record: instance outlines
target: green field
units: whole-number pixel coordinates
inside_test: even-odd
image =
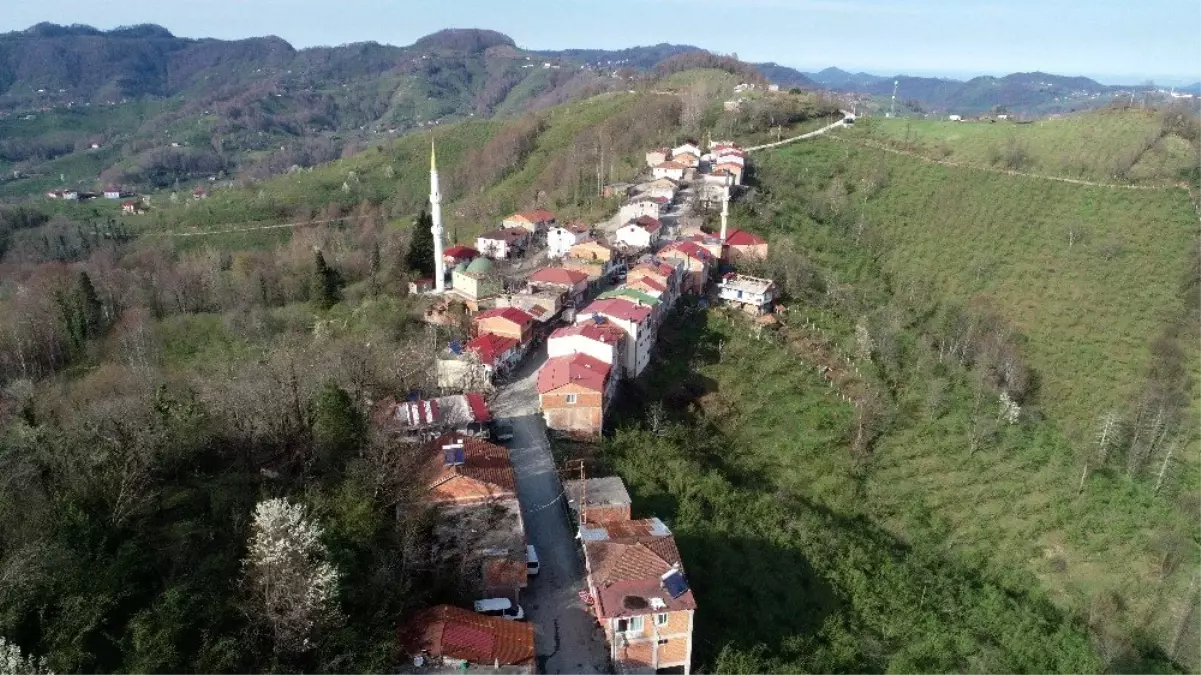
[[[1168,486],[1156,495],[1154,470],[1130,475],[1122,456],[1113,457],[1077,491],[1084,462],[1094,462],[1098,417],[1113,410],[1130,423],[1132,400],[1144,384],[1154,341],[1188,306],[1181,289],[1196,249],[1196,219],[1187,195],[1180,189],[1130,190],[1088,187],[948,166],[822,139],[759,155],[756,175],[760,193],[735,214],[771,236],[777,246],[786,240],[808,261],[825,292],[794,300],[796,308],[834,317],[825,324],[848,352],[854,351],[856,323],[880,326],[892,352],[875,377],[892,392],[891,414],[873,452],[866,479],[854,486],[836,472],[787,456],[775,476],[787,477],[789,465],[815,469],[797,480],[819,495],[858,492],[843,508],[861,509],[904,541],[933,543],[990,575],[1047,594],[1071,613],[1086,614],[1109,593],[1121,598],[1123,630],[1161,645],[1191,645],[1197,626],[1179,623],[1190,601],[1188,570],[1200,559],[1194,524],[1201,448],[1193,423],[1199,415],[1195,388],[1175,434],[1181,449],[1168,464]],[[969,440],[980,416],[971,409],[981,395],[938,360],[934,342],[949,305],[992,308],[1009,321],[1037,383],[1026,403],[1027,421],[992,438],[990,450],[971,452]],[[757,376],[749,390],[731,373],[715,388],[743,405],[778,384]],[[756,425],[748,444],[778,454],[792,444],[777,424]],[[1194,327],[1176,339],[1195,378],[1198,359]],[[1160,564],[1170,558],[1189,561],[1168,574]],[[1186,648],[1175,657],[1194,664],[1198,655]],[[765,398],[763,405],[785,400],[780,394]]]
[[[963,121],[869,118],[860,120],[854,129],[839,133],[851,139],[880,141],[936,159],[959,163],[1004,168],[1099,182],[1164,183],[1181,181],[1183,172],[1198,165],[1197,149],[1175,133],[1162,135],[1162,122],[1159,112],[1148,110],[1117,110],[1108,109],[1021,124],[1010,121]]]
[[[1092,649],[1086,625],[1074,609],[1055,609],[1025,558],[1039,555],[1036,546],[991,517],[969,526],[948,519],[966,503],[1012,499],[1003,493],[1054,461],[1045,448],[1023,453],[1018,448],[1038,435],[1028,430],[1006,431],[995,455],[970,459],[937,438],[957,434],[971,400],[962,377],[951,376],[951,403],[943,419],[929,423],[897,420],[896,427],[912,426],[920,439],[898,429],[877,451],[879,465],[862,472],[845,449],[854,428],[855,410],[836,396],[787,346],[751,339],[745,318],[727,319],[712,311],[674,318],[659,340],[657,358],[638,391],[622,401],[621,428],[601,453],[601,460],[628,482],[637,515],[664,517],[677,537],[700,606],[694,667],[709,672],[1093,672],[1110,666]],[[1120,667],[1148,673],[1166,667],[1158,658],[1131,652]],[[1099,505],[1075,505],[1049,518],[1074,517]],[[664,403],[668,421],[652,427],[656,403]],[[941,485],[936,495],[926,494],[932,481]],[[736,607],[740,621],[727,620]]]
[[[1095,419],[1127,399],[1139,384],[1148,361],[1148,345],[1160,328],[1166,311],[1179,309],[1179,289],[1196,246],[1196,220],[1184,190],[1121,190],[1089,187],[940,166],[897,155],[822,140],[794,145],[762,157],[759,178],[781,203],[773,206],[779,213],[804,202],[806,195],[827,195],[834,180],[845,190],[854,190],[867,175],[885,184],[864,201],[863,188],[845,196],[844,216],[860,219],[885,242],[882,266],[898,286],[928,283],[941,295],[965,303],[981,297],[996,305],[1028,339],[1028,356],[1042,377],[1042,405],[1081,443],[1091,436]],[[806,250],[817,243],[801,224],[782,217],[770,225],[796,236]]]

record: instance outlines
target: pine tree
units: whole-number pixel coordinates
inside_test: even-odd
[[[328,266],[321,252],[317,251],[315,257],[315,269],[312,284],[312,292],[311,296],[315,305],[322,309],[328,309],[338,302],[343,280],[337,272]]]
[[[84,333],[89,339],[99,336],[102,330],[103,314],[102,306],[95,289],[86,272],[81,272],[78,279],[75,293],[76,297],[76,304],[80,313],[80,319]]]
[[[73,352],[82,350],[88,340],[99,336],[103,329],[103,312],[101,303],[87,273],[81,272],[73,289],[68,293],[57,291],[54,297],[58,305],[63,328]]]
[[[422,277],[433,276],[435,267],[433,258],[434,254],[434,243],[431,229],[433,225],[432,218],[426,211],[422,210],[415,222],[412,236],[406,258],[407,267]]]
[[[314,407],[313,434],[317,456],[322,464],[327,467],[335,466],[356,455],[361,447],[365,437],[365,428],[362,416],[356,408],[350,395],[333,381],[328,381],[316,397]]]
[[[378,278],[381,271],[382,259],[380,246],[378,240],[374,240],[372,244],[370,255],[369,282],[370,291],[373,296],[378,293],[379,280]]]

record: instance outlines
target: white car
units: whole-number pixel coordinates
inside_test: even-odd
[[[540,563],[534,545],[527,545],[527,576],[536,576],[540,570]]]
[[[522,607],[514,603],[509,598],[490,598],[474,602],[474,608],[475,612],[488,616],[499,617],[508,620],[524,620],[524,612]]]

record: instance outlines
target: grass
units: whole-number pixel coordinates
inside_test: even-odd
[[[955,375],[923,366],[918,334],[900,335],[910,374],[897,381],[892,421],[877,442],[856,503],[843,502],[833,507],[864,513],[904,541],[933,543],[956,560],[1012,585],[1048,595],[1069,612],[1087,613],[1098,598],[1114,592],[1125,602],[1121,621],[1131,639],[1170,644],[1191,597],[1187,573],[1160,574],[1163,534],[1194,532],[1200,450],[1195,430],[1188,429],[1167,489],[1155,495],[1152,476],[1129,477],[1120,461],[1091,475],[1082,494],[1077,491],[1083,464],[1091,456],[1097,417],[1110,409],[1128,414],[1131,397],[1141,387],[1150,359],[1149,346],[1169,319],[1182,311],[1181,283],[1195,250],[1196,221],[1186,194],[1180,189],[1128,190],[1087,187],[944,166],[826,139],[796,144],[758,157],[757,178],[766,205],[743,207],[735,214],[780,242],[787,238],[812,261],[822,279],[853,289],[871,307],[895,297],[930,298],[923,302],[988,303],[1011,321],[1023,336],[1023,353],[1041,382],[1030,408],[1040,411],[1019,429],[1006,431],[990,451],[968,452],[971,389]],[[718,392],[735,391],[741,406],[764,390],[763,407],[787,399],[771,379],[757,375],[749,388],[734,374],[716,378]],[[847,478],[827,467],[811,467],[823,479],[790,478],[821,497],[848,492]],[[776,453],[792,445],[782,424],[755,425],[768,438],[745,440]],[[823,323],[850,348],[858,315]],[[926,410],[936,380],[944,384],[950,411],[936,416]],[[1199,554],[1195,536],[1186,535],[1184,568],[1195,569]],[[1196,375],[1197,345],[1190,337],[1183,342],[1192,372]],[[806,460],[789,456],[774,476],[786,476],[790,464],[811,469]],[[904,317],[902,325],[920,325],[929,317]],[[1069,227],[1086,235],[1068,245]],[[1195,389],[1187,420],[1197,419]],[[855,246],[856,231],[872,244]]]
[[[836,175],[853,188],[858,177],[887,173],[887,185],[861,207],[866,224],[887,242],[882,268],[902,286],[928,282],[943,296],[966,303],[981,298],[996,305],[1027,337],[1027,355],[1042,377],[1043,404],[1080,444],[1090,439],[1096,417],[1125,402],[1140,383],[1149,359],[1147,346],[1160,329],[1165,312],[1177,309],[1179,287],[1193,250],[1197,227],[1183,190],[1119,190],[1095,188],[932,165],[919,160],[820,140],[787,146],[763,158],[760,175],[777,196],[794,190],[807,195],[827,188]],[[1082,240],[1069,243],[1070,229]]]
[[[945,532],[952,514],[971,498],[943,491],[941,505],[915,498],[902,519],[889,517],[881,493],[908,497],[926,487],[925,472],[945,460],[959,466],[958,482],[968,494],[979,492],[971,457],[930,443],[962,421],[966,396],[960,395],[942,425],[924,428],[924,444],[899,436],[882,453],[906,467],[907,479],[890,470],[862,475],[845,449],[854,425],[854,409],[840,399],[785,346],[752,339],[745,318],[728,319],[712,311],[677,317],[665,325],[651,369],[618,413],[623,428],[603,448],[601,458],[628,482],[637,515],[663,517],[676,534],[699,605],[694,666],[712,672],[1094,671],[1100,668],[1082,623],[1052,607],[1023,559],[1017,565],[993,564],[976,553],[996,547],[989,528],[976,532],[974,549]],[[647,412],[659,401],[677,423],[650,431]],[[1023,446],[1027,430],[1007,431],[1003,455]],[[1162,669],[1165,664],[1152,660],[1125,666],[1144,670]],[[1023,471],[1045,459],[1026,456]],[[1021,559],[1029,545],[1011,548]],[[727,620],[735,607],[740,621]]]
[[[1003,161],[1006,153],[1016,153],[1015,168],[1024,171],[1101,182],[1125,182],[1115,177],[1115,166],[1135,158],[1126,178],[1133,183],[1178,182],[1183,171],[1198,164],[1197,152],[1185,139],[1172,135],[1160,138],[1160,121],[1157,112],[1150,110],[1114,110],[1110,109],[1022,124],[1007,121],[989,122],[954,122],[943,120],[864,118],[859,121],[854,130],[839,132],[849,138],[882,141],[910,148],[923,155],[952,162],[994,167]]]

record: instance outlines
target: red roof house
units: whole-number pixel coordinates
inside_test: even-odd
[[[586,284],[588,278],[587,274],[576,270],[559,267],[546,267],[538,270],[531,275],[528,280],[535,283],[542,284],[560,286],[573,289]]]
[[[638,324],[645,322],[652,312],[652,307],[644,305],[640,305],[628,299],[615,297],[595,300],[579,313],[579,316],[589,317],[595,314],[606,316]]]
[[[765,259],[768,254],[768,244],[762,237],[740,229],[733,229],[727,233],[726,244],[728,250],[727,255],[732,261],[741,258],[750,258]]]
[[[449,605],[437,605],[414,614],[398,627],[397,639],[400,650],[412,658],[421,658],[434,661],[425,666],[438,667],[444,659],[485,668],[499,666],[526,666],[532,673],[535,665],[534,631],[532,623],[506,620],[498,617],[491,617]]]
[[[537,380],[537,389],[540,394],[548,393],[567,385],[574,385],[598,393],[604,393],[609,373],[611,369],[609,364],[586,354],[572,354],[548,359],[539,372]]]
[[[566,355],[549,358],[539,371],[537,381],[540,404],[547,426],[552,429],[577,435],[594,436],[600,434],[603,428],[604,413],[612,399],[613,384],[617,381],[612,377],[610,364],[584,353]]]
[[[430,502],[444,504],[471,504],[506,499],[516,499],[515,477],[507,448],[473,437],[453,432],[442,435],[424,446],[425,459],[423,472]]]
[[[693,617],[697,604],[684,571],[680,554],[669,528],[658,518],[641,520],[608,521],[603,524],[584,524],[579,531],[584,547],[588,586],[597,618],[612,648],[611,654],[619,672],[630,672],[647,668],[676,668],[689,673],[692,644]]]
[[[479,251],[474,248],[463,245],[456,245],[446,249],[443,253],[444,259],[448,265],[454,266],[460,262],[473,260],[479,256]]]
[[[476,334],[493,333],[501,336],[513,338],[524,344],[529,340],[532,327],[535,319],[528,313],[520,309],[512,307],[490,309],[475,315],[472,320]]]
[[[478,356],[480,362],[490,367],[495,368],[505,362],[509,361],[512,354],[518,349],[519,343],[517,339],[506,337],[492,333],[483,333],[474,338],[465,345],[465,349],[474,353]]]

